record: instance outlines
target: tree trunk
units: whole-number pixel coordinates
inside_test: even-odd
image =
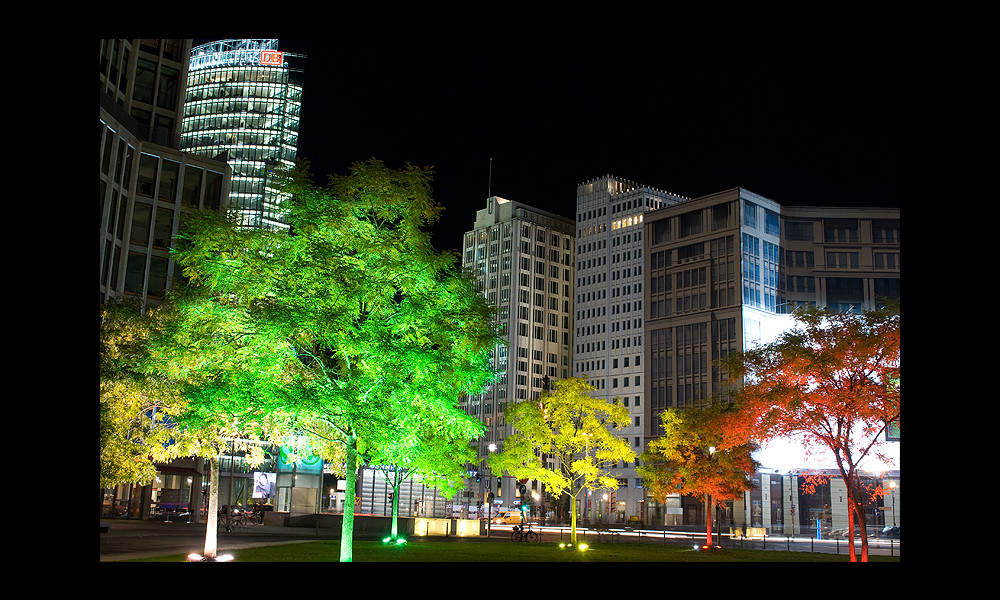
[[[573,495],[570,499],[571,525],[571,544],[576,545],[577,541],[577,509],[576,505],[577,499],[577,495]]]
[[[849,553],[851,562],[858,562],[858,558],[854,538],[854,524],[856,518],[861,535],[861,553],[860,562],[868,562],[868,556],[867,529],[862,506],[859,487],[852,481],[847,485],[849,522],[848,526],[849,544]]]
[[[213,455],[210,459],[210,468],[209,491],[208,513],[206,517],[206,530],[203,557],[209,559],[213,560],[217,558],[218,489],[219,487],[219,468],[220,462],[219,455]]]
[[[398,514],[399,492],[401,485],[401,481],[394,481],[392,488],[393,490],[393,494],[391,512],[392,516],[391,523],[391,538],[395,541],[398,537]]]
[[[714,500],[710,493],[705,495],[706,517],[706,545],[710,547],[712,546],[712,518],[714,510]]]
[[[353,562],[353,532],[357,474],[357,439],[353,435],[347,444],[346,461],[346,485],[345,504],[342,522],[340,549],[340,562]]]

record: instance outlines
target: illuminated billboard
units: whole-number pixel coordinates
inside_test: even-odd
[[[276,48],[278,40],[274,39],[262,40],[243,39],[239,40],[225,40],[202,45],[193,49],[188,71],[195,71],[207,68],[235,66],[284,66],[284,53]]]
[[[274,498],[276,486],[276,473],[254,472],[253,477],[254,485],[252,494],[252,498],[265,500]]]

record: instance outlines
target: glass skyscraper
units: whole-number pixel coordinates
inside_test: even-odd
[[[292,167],[296,158],[302,89],[301,78],[305,56],[278,50],[278,39],[229,39],[200,45],[192,49],[187,81],[181,128],[181,149],[194,154],[226,160],[233,169],[229,205],[241,226],[274,229],[287,228],[279,209],[282,198],[271,182],[276,168]]]

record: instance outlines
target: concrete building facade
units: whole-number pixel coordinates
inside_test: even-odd
[[[230,171],[225,162],[183,153],[178,147],[183,86],[191,40],[141,39],[105,39],[100,41],[101,60],[99,110],[100,194],[100,301],[127,295],[151,303],[158,303],[164,297],[175,271],[168,249],[180,226],[180,217],[183,211],[197,209],[222,210],[229,192]]]
[[[646,269],[644,219],[649,212],[687,201],[684,197],[609,175],[581,183],[577,187],[576,241],[576,274],[573,376],[586,378],[597,389],[592,394],[611,402],[617,399],[631,411],[630,426],[613,433],[626,439],[637,455],[644,450],[646,417],[644,308],[646,304],[644,273]],[[583,508],[585,518],[590,518],[591,512],[605,515],[615,522],[640,521],[646,492],[635,472],[635,462],[613,465],[612,474],[620,483],[616,490],[591,490]]]
[[[462,268],[474,274],[477,288],[496,309],[496,319],[507,344],[496,347],[493,359],[501,374],[498,382],[480,394],[463,397],[460,401],[462,408],[486,424],[486,432],[477,442],[479,483],[472,476],[464,497],[473,508],[492,491],[496,497],[494,509],[520,505],[519,485],[508,474],[492,472],[486,462],[491,452],[502,451],[504,439],[513,431],[504,418],[503,409],[508,402],[537,398],[548,381],[571,377],[575,238],[574,224],[571,219],[492,195],[485,208],[477,211],[474,227],[463,235]],[[537,482],[527,482],[527,497],[543,492]]]

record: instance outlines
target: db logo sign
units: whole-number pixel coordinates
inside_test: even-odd
[[[273,50],[262,50],[260,56],[260,64],[265,65],[281,66],[283,63],[283,54],[281,51]]]

